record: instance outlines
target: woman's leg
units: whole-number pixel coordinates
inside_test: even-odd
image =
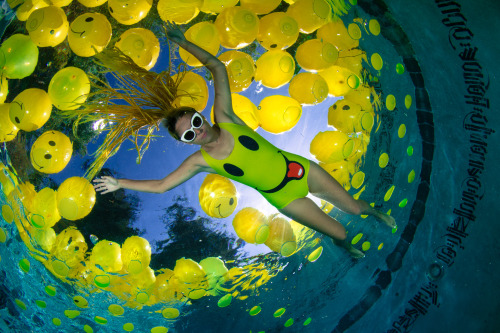
[[[322,199],[331,203],[343,211],[350,214],[357,215],[364,214],[373,216],[379,220],[392,228],[397,227],[394,218],[377,210],[372,207],[365,201],[360,199],[356,200],[329,174],[314,162],[311,162],[309,171],[308,180],[309,189],[312,194]]]
[[[364,253],[356,249],[346,240],[346,231],[343,225],[324,212],[310,199],[306,197],[295,200],[279,211],[295,221],[324,234],[332,238],[336,244],[345,248],[353,257],[358,258],[364,257]]]

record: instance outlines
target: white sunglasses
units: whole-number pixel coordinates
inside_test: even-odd
[[[197,113],[194,113],[191,119],[191,128],[186,130],[186,131],[181,135],[180,140],[187,143],[192,142],[196,137],[196,132],[193,130],[199,128],[203,126],[204,121],[202,116]]]

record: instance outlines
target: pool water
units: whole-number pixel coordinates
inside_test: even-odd
[[[137,234],[147,239],[153,248],[152,266],[158,275],[162,268],[173,269],[177,260],[183,257],[197,261],[209,257],[220,257],[228,268],[241,267],[245,274],[225,283],[217,295],[141,304],[127,300],[77,277],[62,277],[48,270],[26,246],[22,234],[4,211],[0,226],[6,235],[0,245],[0,330],[7,332],[125,332],[288,332],[495,332],[499,330],[497,281],[500,273],[495,263],[498,251],[496,215],[500,212],[494,201],[498,196],[498,182],[493,168],[499,154],[498,135],[496,56],[500,47],[492,41],[498,40],[500,5],[482,0],[477,2],[360,0],[341,18],[346,26],[376,19],[381,27],[379,36],[361,28],[360,48],[366,52],[370,83],[380,94],[381,108],[375,112],[375,124],[361,170],[365,175],[363,186],[349,191],[395,217],[399,227],[393,232],[370,218],[349,216],[335,209],[330,213],[345,225],[354,246],[365,249],[366,257],[360,260],[352,259],[325,237],[301,230],[298,251],[287,258],[263,246],[240,241],[231,226],[233,215],[223,219],[209,218],[200,207],[198,192],[205,175],[200,175],[165,195],[122,193],[120,197],[96,197],[107,202],[91,215],[94,223],[76,225],[92,248],[90,235],[122,244],[129,235]],[[174,143],[163,131],[144,155],[140,165],[136,163],[136,154],[127,143],[104,165],[120,177],[135,179],[161,177],[195,151]],[[280,135],[257,131],[278,146],[310,158],[309,144],[318,132],[332,129],[326,125],[327,109],[339,98],[331,97],[319,105],[303,107],[301,119],[294,128]],[[84,175],[81,166],[87,159],[74,153],[70,164],[63,171],[46,177],[42,184],[56,187],[68,177]],[[257,207],[267,215],[276,212],[255,192],[235,183],[239,194],[238,208]],[[268,89],[254,81],[243,93],[257,105],[265,96],[277,94],[288,95],[288,88]],[[128,215],[105,217],[106,206],[133,201],[126,209]],[[5,164],[17,157],[3,145],[1,158]],[[103,135],[89,144],[89,151],[100,143]],[[162,51],[159,63],[165,65],[168,52]],[[318,259],[309,255],[320,247],[322,252]],[[58,232],[73,224],[60,221]],[[2,206],[11,204],[2,194]],[[208,117],[212,95],[204,114]],[[132,220],[124,226],[115,221]],[[36,80],[47,80],[39,75]]]

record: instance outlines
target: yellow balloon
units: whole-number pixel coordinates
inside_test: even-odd
[[[188,29],[184,34],[187,40],[197,45],[211,54],[215,56],[218,52],[220,47],[220,43],[219,34],[217,29],[213,23],[207,21],[203,21],[195,24]],[[198,67],[203,65],[199,60],[190,53],[180,47],[179,54],[182,60],[191,66]]]
[[[326,69],[332,66],[336,63],[339,54],[337,48],[333,44],[317,39],[310,39],[300,45],[297,49],[295,57],[299,65],[304,69],[308,71],[318,71]]]
[[[204,212],[211,217],[222,218],[227,217],[233,213],[237,205],[237,193],[236,188],[230,180],[222,176],[215,174],[208,174],[202,184],[199,191],[199,198],[200,204]]]
[[[131,276],[134,286],[140,290],[145,291],[149,294],[151,293],[151,290],[146,290],[151,288],[155,283],[156,279],[154,272],[149,266],[146,266],[142,271],[135,275],[131,275]]]
[[[288,52],[281,50],[270,50],[261,55],[257,60],[256,63],[257,68],[255,74],[255,81],[261,81],[262,85],[269,88],[278,88],[289,82],[293,77],[295,69],[295,62],[292,56]]]
[[[346,94],[344,99],[354,102],[360,105],[362,110],[368,111],[372,111],[375,104],[375,106],[380,102],[379,97],[375,91],[374,88],[367,85],[362,85],[356,89],[351,90]]]
[[[190,72],[186,72],[179,85],[177,91],[178,97],[175,99],[173,104],[179,107],[182,106],[191,107],[198,111],[202,111],[206,106],[208,102],[208,87],[206,82],[204,78],[196,73]],[[178,77],[178,73],[172,77],[175,81]]]
[[[25,182],[20,184],[11,191],[8,195],[8,201],[13,207],[13,211],[26,211],[28,214],[32,209],[33,199],[36,194],[35,190],[34,185],[29,182]],[[10,172],[7,173],[11,176],[10,178],[14,179],[14,184],[17,185],[17,178]],[[22,203],[21,207],[19,206],[18,201]],[[11,179],[7,179],[8,182],[11,182]]]
[[[193,299],[197,299],[203,297],[206,293],[207,288],[208,290],[208,283],[206,274],[202,267],[197,263],[193,260],[189,259],[182,258],[182,259],[177,260],[174,269],[174,274],[178,281],[180,291],[187,297]]]
[[[69,139],[66,135],[58,131],[51,130],[43,133],[32,145],[30,153],[30,159],[33,166],[38,171],[48,174],[58,173],[64,169],[71,159],[73,150],[71,141]]]
[[[338,101],[329,108],[328,119],[328,124],[343,132],[349,134],[363,131],[364,132],[370,132],[374,124],[374,116],[369,112],[361,110],[361,106],[359,104],[351,102],[348,100],[344,99]]]
[[[50,117],[52,109],[52,103],[48,94],[44,90],[36,88],[29,88],[19,93],[10,104],[9,115],[12,123],[20,129],[29,132],[36,130],[43,126]]]
[[[312,105],[320,103],[325,100],[328,96],[328,86],[325,80],[319,74],[304,72],[298,74],[294,76],[289,85],[289,92],[290,96],[296,100],[301,104]]]
[[[147,70],[151,69],[156,64],[160,51],[160,45],[158,40],[152,31],[142,28],[133,28],[124,32],[120,37],[116,43],[116,45],[120,50],[131,58],[139,66]]]
[[[9,196],[11,192],[17,189],[17,192],[19,192],[18,184],[18,180],[15,174],[10,170],[1,162],[0,163],[0,180],[1,188],[5,196]],[[34,187],[33,190],[34,192]]]
[[[80,231],[79,231],[74,227],[69,227],[64,229],[61,233],[57,235],[53,248],[52,253],[58,261],[63,263],[70,268],[77,266],[80,262],[84,260],[84,256],[88,248],[84,238]],[[60,264],[56,262],[53,266]]]
[[[27,21],[31,13],[37,9],[49,6],[49,2],[45,0],[24,0],[18,8],[16,12],[16,15],[19,21]]]
[[[149,12],[152,6],[153,0],[108,0],[108,8],[111,15],[114,18],[120,23],[126,25],[131,25],[137,23],[143,19]]]
[[[15,138],[19,130],[12,122],[9,115],[10,103],[2,103],[0,106],[0,142],[9,142]]]
[[[343,160],[342,161],[331,163],[325,164],[327,163],[320,163],[319,165],[326,171],[342,185],[344,189],[349,190],[351,186],[350,181],[350,175],[354,173],[353,164]]]
[[[277,49],[286,49],[295,43],[299,35],[299,30],[298,25],[295,19],[283,12],[275,12],[265,16],[260,19],[260,23],[259,32],[257,36],[257,39],[261,46],[262,46],[268,50]]]
[[[160,274],[156,275],[155,285],[153,291],[156,298],[159,302],[169,302],[177,299],[181,299],[182,295],[178,287],[178,282],[174,275],[173,271],[169,269],[159,269]]]
[[[338,131],[326,131],[318,133],[310,143],[310,153],[319,161],[325,163],[331,163],[340,161],[348,157],[352,152],[354,147],[354,143],[345,133]]]
[[[232,224],[235,231],[238,236],[246,242],[254,244],[260,244],[264,243],[267,239],[269,235],[269,228],[267,218],[261,212],[256,209],[251,207],[247,207],[242,209],[234,216]]]
[[[5,77],[1,77],[0,75],[0,103],[4,103],[7,97],[8,93],[8,79]]]
[[[32,213],[30,220],[31,224],[36,228],[41,229],[45,229],[49,228],[53,226],[59,221],[61,217],[58,211],[57,206],[57,201],[56,199],[57,195],[56,191],[50,188],[44,188],[34,195],[31,211]]]
[[[240,0],[240,5],[245,8],[247,8],[255,13],[259,15],[262,15],[267,14],[276,9],[281,2],[281,0],[268,0],[264,1],[260,0]]]
[[[22,79],[32,74],[38,62],[38,57],[39,53],[38,48],[28,35],[14,34],[5,40],[2,44],[0,50],[0,66],[2,70],[2,76],[11,79]]]
[[[114,242],[106,240],[100,240],[92,249],[89,261],[95,265],[99,265],[101,269],[107,272],[117,272],[122,269],[122,265],[121,250],[120,245]]]
[[[330,43],[336,46],[340,51],[344,51],[356,48],[359,46],[359,40],[351,38],[342,20],[334,20],[319,28],[317,32],[317,38]]]
[[[273,95],[264,98],[260,103],[258,110],[258,115],[261,127],[266,131],[277,134],[287,131],[294,127],[300,119],[302,112],[302,108],[299,102],[290,97],[278,95]]]
[[[87,7],[91,8],[100,6],[105,3],[106,3],[107,0],[78,0],[78,2]]]
[[[258,112],[257,107],[250,99],[244,96],[240,95],[236,93],[231,94],[232,102],[232,106],[235,113],[240,119],[244,121],[247,126],[255,130],[259,127],[259,122],[257,112]],[[213,124],[215,122],[213,110],[212,106],[211,115],[211,120]]]
[[[357,166],[362,160],[366,153],[369,142],[369,139],[367,142],[367,136],[364,136],[363,139],[359,138],[353,138],[354,146],[353,150],[349,157],[348,156],[347,161]]]
[[[69,24],[65,12],[61,8],[54,6],[47,6],[36,10],[31,13],[27,21],[26,26],[30,37],[35,44],[40,47],[46,47],[50,46],[54,47],[64,41],[68,33]]]
[[[55,229],[48,227],[50,228],[44,229],[34,229],[32,232],[32,239],[44,250],[48,252],[51,252],[54,246],[56,239],[56,234],[54,230]]]
[[[259,19],[256,14],[249,10],[239,6],[224,9],[217,17],[215,21],[215,25],[219,32],[221,44],[223,47],[231,49],[240,49],[250,44],[256,39],[259,28]]]
[[[228,73],[229,81],[231,92],[240,92],[248,88],[252,82],[254,78],[255,72],[255,63],[252,57],[248,54],[240,51],[230,50],[222,54],[217,58],[225,64]]]
[[[301,32],[308,34],[313,32],[322,26],[328,23],[332,16],[332,9],[328,2],[324,0],[301,0],[295,2],[288,8],[287,13],[297,21]]]
[[[70,25],[70,30],[68,34],[68,42],[71,49],[76,55],[83,57],[90,57],[102,51],[108,44],[111,38],[112,32],[112,27],[105,15],[98,13],[86,13],[77,17]]]
[[[200,8],[203,4],[203,0],[159,0],[157,7],[158,12],[161,19],[166,22],[170,21],[179,24],[184,24],[188,23],[198,15],[200,11]]]
[[[145,239],[141,237],[137,236],[132,236],[127,238],[123,244],[121,251],[122,255],[123,269],[127,272],[131,274],[137,274],[143,271],[147,267],[149,266],[151,259],[151,248],[149,242]]]
[[[336,63],[337,66],[346,68],[355,73],[358,77],[362,77],[361,73],[363,69],[362,61],[367,62],[366,52],[362,51],[359,49],[353,49],[351,50],[343,51],[339,51],[339,57]]]
[[[52,78],[49,84],[48,93],[54,106],[60,110],[74,110],[81,106],[79,105],[85,102],[90,91],[90,82],[86,73],[80,68],[70,66],[59,70]]]
[[[322,76],[326,81],[328,85],[329,89],[329,94],[337,97],[346,95],[350,92],[358,88],[361,83],[361,79],[354,73],[348,69],[334,65],[326,69],[319,72],[318,74]]]
[[[224,263],[220,258],[214,257],[209,257],[200,261],[200,265],[206,273],[208,281],[209,294],[215,296],[219,294],[215,289],[218,285],[223,283],[227,281],[226,275],[228,270]]]
[[[80,219],[88,215],[91,211],[95,203],[95,191],[91,183],[83,177],[70,177],[63,182],[59,187],[57,193],[58,208],[62,217],[72,221]]]
[[[269,227],[270,231],[269,236],[265,243],[272,251],[279,253],[283,256],[287,257],[291,255],[296,251],[297,247],[296,237],[291,226],[290,222],[286,219],[282,217],[275,216],[270,219],[269,223]]]
[[[221,13],[224,9],[228,8],[233,7],[238,3],[238,0],[204,0],[200,10],[206,13],[214,14],[215,13]]]
[[[60,7],[68,6],[74,0],[50,0],[50,5]]]

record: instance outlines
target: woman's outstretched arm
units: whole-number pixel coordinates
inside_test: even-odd
[[[236,123],[244,125],[244,123],[234,112],[232,107],[230,85],[229,87],[228,74],[225,65],[216,57],[195,44],[188,41],[180,29],[174,23],[166,22],[165,27],[168,38],[193,55],[206,67],[207,67],[212,74],[214,82],[214,89],[215,93],[214,102],[214,114],[216,122],[225,122]]]

